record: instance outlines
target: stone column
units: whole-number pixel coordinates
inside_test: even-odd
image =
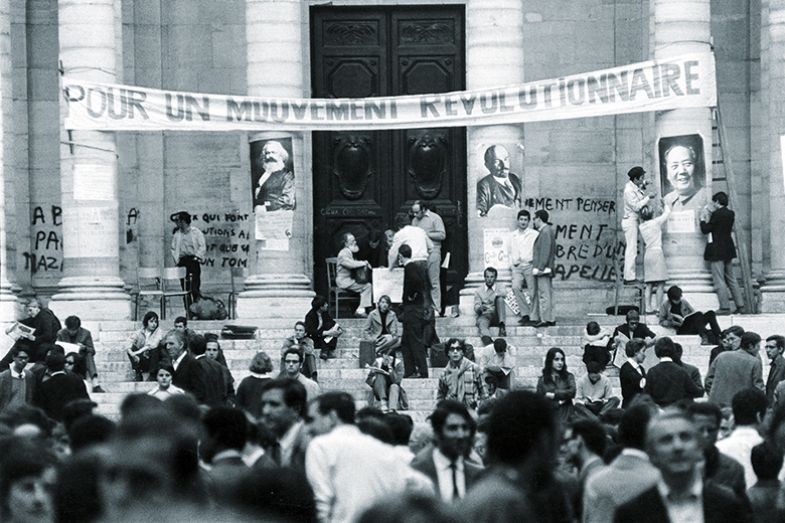
[[[499,0],[492,2],[485,0],[467,0],[466,9],[466,89],[478,89],[524,82],[524,48],[523,41],[524,5],[520,0]],[[460,306],[462,314],[473,315],[473,294],[475,289],[483,284],[483,273],[485,265],[483,242],[484,229],[513,228],[518,209],[493,209],[488,216],[479,217],[476,205],[476,185],[478,180],[489,173],[484,167],[484,152],[490,145],[503,144],[513,158],[518,153],[517,146],[523,144],[523,125],[498,125],[496,126],[468,127],[467,132],[467,183],[468,187],[467,206],[469,245],[469,273],[460,294]],[[500,271],[499,280],[510,281],[509,267],[495,267]]]
[[[240,318],[302,317],[309,308],[313,293],[311,284],[312,232],[312,185],[310,165],[306,165],[305,159],[311,156],[304,149],[311,142],[301,133],[254,133],[248,137],[250,142],[261,140],[290,137],[292,141],[296,192],[296,206],[291,237],[287,251],[267,250],[261,241],[255,241],[255,258],[251,258],[251,273],[245,282],[245,290],[238,296],[237,311]],[[302,59],[307,50],[308,3],[297,0],[246,0],[247,76],[248,96],[287,97],[305,98],[310,95],[306,75],[307,60]]]
[[[712,114],[709,108],[666,110],[656,114],[656,138],[700,134],[703,140],[703,158],[706,169],[705,182],[707,199],[700,202],[693,215],[695,233],[675,233],[665,230],[663,237],[663,246],[669,273],[668,285],[677,285],[682,288],[688,301],[697,309],[703,310],[716,309],[718,305],[709,270],[703,256],[706,239],[699,229],[697,216],[701,207],[711,199],[712,161]],[[711,17],[710,0],[653,0],[651,4],[653,23],[653,46],[655,59],[665,59],[686,53],[711,51]],[[651,169],[654,178],[659,179],[659,164]],[[655,151],[659,143],[654,143]],[[654,156],[659,159],[659,153]]]
[[[10,0],[0,0],[0,322],[13,321],[16,315],[16,298],[13,292],[11,283],[8,278],[6,243],[6,217],[5,213],[6,197],[6,177],[7,167],[11,165],[11,159],[10,154],[13,150],[13,134],[11,126],[12,86],[11,80],[10,33]]]
[[[63,217],[64,276],[58,284],[60,291],[52,297],[50,308],[61,317],[72,314],[91,320],[128,319],[131,313],[129,297],[119,273],[119,210],[117,180],[117,159],[115,137],[113,133],[90,131],[63,132],[60,141],[73,143],[61,145],[61,182]],[[119,83],[117,71],[123,66],[117,63],[116,44],[115,0],[58,0],[60,58],[65,75],[97,82]],[[68,109],[61,97],[61,120]]]
[[[761,88],[767,95],[763,100],[767,105],[762,108],[767,119],[767,131],[764,137],[768,146],[768,172],[769,230],[768,241],[769,263],[765,278],[765,283],[761,289],[761,312],[782,312],[785,308],[785,238],[782,233],[785,229],[785,190],[783,176],[782,148],[779,136],[785,135],[785,95],[782,90],[785,83],[785,16],[785,0],[768,0],[768,14],[764,9],[764,16],[768,15],[762,24],[767,33],[765,38],[761,38],[762,44],[767,43],[761,50],[761,61],[769,65],[763,76]]]

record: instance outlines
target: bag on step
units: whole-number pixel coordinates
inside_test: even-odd
[[[253,326],[225,325],[221,331],[221,337],[224,339],[241,340],[254,339],[257,331],[257,327]]]
[[[223,301],[202,295],[190,305],[189,310],[193,318],[199,320],[225,320],[227,317],[227,312]]]
[[[445,368],[448,362],[448,357],[446,352],[445,343],[439,343],[431,346],[429,352],[430,367],[437,368]]]

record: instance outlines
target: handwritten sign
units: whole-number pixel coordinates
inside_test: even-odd
[[[494,267],[498,269],[509,266],[509,242],[511,231],[508,229],[484,229],[484,257],[485,265]]]
[[[375,268],[372,270],[373,292],[374,300],[378,300],[379,296],[388,295],[393,303],[402,303],[404,269],[400,268],[390,270],[387,268]]]

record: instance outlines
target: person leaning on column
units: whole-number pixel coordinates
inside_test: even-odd
[[[640,219],[640,212],[655,196],[653,192],[644,193],[647,183],[645,179],[645,170],[639,166],[635,166],[628,171],[629,180],[625,185],[623,194],[624,198],[624,211],[622,221],[622,227],[625,237],[624,270],[624,282],[633,282],[636,278],[636,268],[637,246],[638,226]]]

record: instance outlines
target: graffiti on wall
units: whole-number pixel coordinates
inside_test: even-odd
[[[30,223],[31,227],[31,240],[30,249],[21,253],[24,259],[24,269],[29,271],[33,274],[46,275],[51,274],[59,279],[63,269],[62,211],[60,206],[53,205],[49,206],[36,206],[33,210]]]

